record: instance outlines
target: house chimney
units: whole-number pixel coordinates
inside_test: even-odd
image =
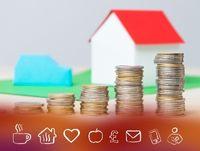
[[[53,128],[52,127],[51,131],[54,135],[55,133],[55,129]]]

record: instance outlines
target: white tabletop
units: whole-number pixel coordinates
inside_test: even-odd
[[[187,109],[186,116],[182,117],[184,118],[200,118],[200,89],[199,88],[197,89],[185,90],[184,96],[186,100],[186,111]],[[30,97],[24,96],[8,95],[4,94],[0,94],[0,109],[3,110],[12,110],[15,102],[22,102],[26,101],[31,102],[31,101],[36,102],[41,102],[45,104],[46,104],[46,99],[44,98]],[[156,109],[156,106],[155,95],[145,95],[144,98],[144,105],[145,111],[152,111],[152,114],[154,114]],[[0,73],[1,77],[1,79],[11,79],[11,78],[13,74],[12,70],[9,70],[9,68],[4,68],[4,72],[1,67]],[[115,100],[110,100],[109,103],[109,115],[114,115],[115,111]],[[77,115],[81,114],[80,113],[80,102],[76,101],[75,106],[75,110]],[[77,70],[74,71],[77,72],[84,70],[84,68],[80,68]],[[196,75],[200,72],[196,72],[199,70],[193,70],[194,74]],[[192,70],[190,70],[190,74],[191,72]]]

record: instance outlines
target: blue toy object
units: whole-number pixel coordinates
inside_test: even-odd
[[[16,65],[15,69],[14,82],[13,80],[14,85],[19,85],[26,86],[24,85],[31,86],[71,86],[72,84],[72,72],[71,68],[63,67],[59,65],[56,61],[49,56],[47,55],[22,55]]]

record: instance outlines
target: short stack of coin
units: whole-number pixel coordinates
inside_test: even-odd
[[[108,88],[107,86],[93,85],[86,85],[82,87],[81,98],[80,96],[81,106],[81,114],[90,115],[103,115],[107,114],[108,108],[107,109],[109,99],[108,94]]]
[[[141,115],[143,112],[143,86],[142,82],[143,76],[143,66],[135,66],[121,65],[116,67],[116,75],[117,75],[115,83],[116,83],[115,87],[116,97],[116,114],[123,115]]]
[[[64,93],[59,93],[57,94],[49,94],[49,98],[47,100],[48,106],[47,104],[48,113],[57,114],[71,115],[71,114],[75,113],[74,108],[75,98],[74,94]]]
[[[154,61],[157,65],[157,77],[158,75],[157,84],[157,111],[158,115],[175,116],[184,115],[185,111],[185,100],[182,95],[182,94],[184,90],[184,79],[185,71],[183,63],[183,59],[184,55],[183,53],[158,53],[156,56]]]
[[[36,102],[16,102],[15,105],[14,109],[15,113],[20,114],[40,114],[44,113],[43,108],[44,104]]]

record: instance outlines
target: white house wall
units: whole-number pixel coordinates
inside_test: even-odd
[[[171,44],[173,45],[150,45],[152,46],[144,45],[138,46],[136,47],[135,56],[135,60],[136,64],[139,64],[144,66],[144,85],[146,86],[150,86],[155,85],[155,81],[157,77],[156,76],[156,64],[154,64],[154,60],[155,56],[158,52],[183,52],[180,49],[180,45],[176,44],[175,45]]]
[[[126,30],[122,25],[115,14],[111,14],[109,18],[91,40],[91,54],[92,60],[91,64],[92,68],[92,82],[98,84],[104,84],[113,85],[116,77],[115,70],[115,66],[118,65],[134,65],[134,50],[135,46],[132,40],[128,34]]]

